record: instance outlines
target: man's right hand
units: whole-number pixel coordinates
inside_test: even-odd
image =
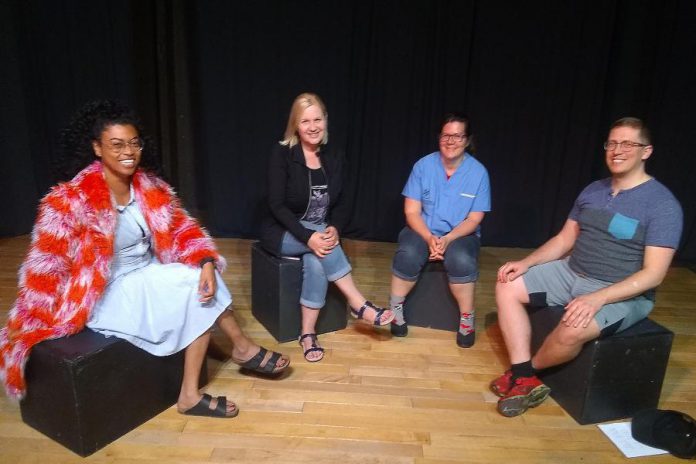
[[[497,278],[498,282],[503,283],[511,282],[520,276],[527,272],[529,267],[522,261],[515,261],[511,262],[508,262],[504,264],[499,268]]]

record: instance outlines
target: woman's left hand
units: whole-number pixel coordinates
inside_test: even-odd
[[[216,289],[215,268],[214,263],[208,262],[203,265],[200,273],[199,286],[198,291],[200,296],[199,301],[202,303],[207,303],[211,301],[215,295]]]
[[[445,252],[446,252],[447,248],[451,241],[451,237],[447,234],[441,237],[438,243],[439,249],[441,254],[444,256]]]
[[[325,229],[324,233],[325,235],[325,239],[328,240],[331,248],[335,248],[339,243],[339,234],[337,229],[333,226],[329,226]]]

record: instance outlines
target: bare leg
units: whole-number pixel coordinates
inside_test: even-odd
[[[511,364],[516,364],[531,360],[531,326],[525,306],[529,301],[526,287],[522,278],[518,278],[509,283],[496,283],[496,302],[498,309],[498,320],[503,336]]]
[[[200,372],[210,338],[210,333],[206,332],[193,341],[185,350],[184,370],[180,394],[177,403],[177,408],[179,412],[184,412],[197,404],[200,400],[202,396],[198,388],[200,376]],[[233,414],[236,410],[236,405],[232,402],[228,400],[226,410],[228,415]],[[210,405],[211,410],[217,408],[217,399],[213,398]]]
[[[206,355],[210,358],[221,362],[225,362],[229,360],[230,354],[223,349],[218,345],[212,336],[209,342]]]
[[[407,281],[400,278],[392,274],[391,285],[391,291],[390,289],[392,295],[405,298],[408,295],[415,285],[417,281]]]
[[[301,305],[302,319],[302,324],[301,322],[302,329],[301,334],[315,333],[315,328],[316,324],[319,314],[319,309],[310,308],[303,305]]]
[[[364,303],[366,299],[356,287],[351,273],[349,273],[334,282],[338,288],[339,288],[346,298],[349,305],[354,308],[359,308]]]
[[[316,324],[319,314],[319,310],[311,308],[301,305],[302,319],[302,326],[301,335],[308,334],[312,334],[316,333]],[[314,362],[324,357],[323,352],[317,351],[311,351],[306,354],[305,357],[307,361]],[[312,348],[313,341],[309,336],[300,342],[302,346],[303,352],[311,348]],[[318,342],[315,346],[319,347]]]
[[[365,303],[366,299],[357,288],[352,278],[352,273],[347,274],[334,282],[345,296],[350,307],[356,309],[360,308]],[[392,310],[385,310],[380,319],[384,321],[392,319]],[[364,314],[366,315],[365,319],[370,322],[374,322],[375,312],[374,310],[370,310]]]
[[[469,283],[461,284],[456,284],[450,283],[449,286],[451,292],[458,304],[460,313],[470,313],[474,308],[474,303],[475,285],[474,281]]]
[[[587,328],[577,327],[568,327],[562,321],[547,337],[541,347],[537,352],[532,359],[533,366],[537,369],[542,369],[561,364],[575,358],[579,353],[583,345],[588,341],[597,338],[600,334],[600,330],[594,318],[590,323]]]
[[[224,334],[230,339],[233,344],[232,357],[236,362],[243,362],[249,360],[260,351],[260,346],[256,344],[244,334],[235,319],[232,311],[225,310],[218,318],[216,322]],[[278,371],[289,364],[289,358],[283,355],[278,361],[276,366]],[[260,366],[264,366],[272,354],[269,350]]]

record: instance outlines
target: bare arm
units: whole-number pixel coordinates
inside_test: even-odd
[[[419,235],[428,245],[430,252],[430,259],[442,259],[441,253],[439,250],[439,237],[432,234],[421,215],[422,208],[422,204],[420,201],[406,197],[404,204],[404,211],[407,225]]]
[[[422,204],[420,201],[406,197],[404,203],[404,212],[407,225],[422,237],[424,241],[428,242],[432,234],[426,224],[421,215],[422,209]]]
[[[580,230],[579,225],[576,220],[568,219],[559,233],[550,239],[540,247],[522,260],[513,262],[509,262],[500,267],[498,271],[498,282],[502,283],[511,281],[522,275],[532,266],[559,259],[571,251],[579,235]]]
[[[467,217],[442,238],[445,239],[447,244],[459,238],[470,235],[475,232],[485,216],[484,212],[477,211],[473,212],[470,212]]]
[[[675,252],[673,248],[648,246],[645,251],[642,269],[621,281],[592,293],[579,296],[571,301],[566,307],[566,311],[563,320],[566,325],[577,327],[581,325],[585,328],[595,315],[604,305],[632,298],[658,286],[663,280],[668,270]]]

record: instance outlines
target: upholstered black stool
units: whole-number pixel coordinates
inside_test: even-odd
[[[452,331],[459,330],[460,313],[458,305],[450,291],[446,271],[441,261],[434,261],[426,264],[417,283],[407,297],[404,303],[404,317],[409,325]]]
[[[26,366],[27,394],[20,404],[22,418],[27,424],[82,456],[89,455],[168,408],[177,401],[182,379],[184,352],[164,357],[154,356],[124,340],[105,336],[87,329],[75,335],[39,343],[33,349]],[[201,374],[201,385],[207,384],[207,371],[205,361]]]
[[[299,303],[303,276],[303,265],[301,259],[291,258],[280,258],[266,251],[258,242],[252,244],[252,314],[280,343],[298,339],[301,327],[301,312]],[[341,330],[347,326],[347,306],[343,296],[336,286],[331,284],[328,290],[325,305],[320,311],[316,326],[317,334]]]
[[[674,334],[648,318],[628,329],[610,336],[586,343],[577,357],[566,364],[543,370],[539,376],[551,389],[551,396],[580,424],[594,423],[630,417],[640,409],[657,408]],[[532,348],[535,353],[546,337],[559,323],[564,311],[563,307],[551,307],[530,311],[533,335]]]

